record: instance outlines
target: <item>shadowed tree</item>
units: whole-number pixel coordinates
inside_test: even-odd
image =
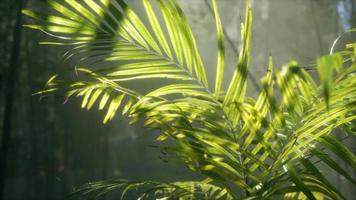
[[[13,40],[9,65],[9,71],[6,77],[7,78],[5,92],[5,102],[3,124],[2,133],[1,138],[2,136],[0,151],[0,200],[3,200],[3,195],[6,177],[7,171],[7,167],[8,153],[11,138],[12,128],[13,103],[15,96],[14,86],[17,80],[18,74],[18,70],[21,64],[19,61],[20,55],[21,36],[22,30],[22,20],[23,16],[20,11],[25,7],[25,0],[18,0],[18,7],[13,35]]]

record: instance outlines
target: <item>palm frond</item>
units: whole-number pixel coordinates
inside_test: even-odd
[[[97,199],[102,197],[113,191],[121,191],[120,199],[123,199],[127,196],[134,191],[135,193],[131,195],[131,198],[140,199],[164,199],[171,200],[179,198],[183,200],[187,199],[202,199],[233,200],[233,197],[228,190],[224,189],[212,184],[207,183],[195,182],[180,182],[164,183],[152,181],[139,181],[117,180],[112,180],[110,181],[102,181],[93,183],[89,183],[79,188],[69,196],[68,195],[67,199],[73,199],[79,197],[83,197],[83,193],[89,199]],[[132,197],[138,190],[139,192],[140,196]]]
[[[218,99],[220,97],[220,93],[221,87],[223,80],[224,71],[225,63],[225,54],[224,37],[224,33],[219,15],[217,0],[213,0],[212,3],[213,3],[213,7],[216,24],[217,34],[218,42],[218,46],[217,65],[216,71],[215,88],[215,95]]]
[[[22,12],[39,22],[25,26],[34,29],[40,30],[58,39],[45,44],[70,46],[63,58],[81,57],[75,66],[76,77],[71,80],[60,80],[61,76],[53,76],[39,94],[43,95],[55,91],[64,91],[66,100],[74,96],[82,97],[81,108],[92,109],[97,106],[99,110],[106,109],[104,123],[111,121],[119,111],[131,119],[131,124],[141,119],[147,128],[160,130],[157,141],[162,142],[161,150],[181,160],[190,169],[206,177],[209,182],[184,182],[162,183],[151,181],[130,181],[120,180],[91,183],[77,190],[71,197],[83,195],[98,197],[115,190],[121,193],[122,198],[131,191],[142,198],[189,199],[235,199],[239,198],[254,199],[269,199],[279,196],[315,199],[323,198],[338,199],[346,199],[327,178],[314,160],[325,164],[355,185],[355,178],[329,155],[331,153],[342,160],[355,171],[356,165],[356,158],[353,152],[333,135],[334,129],[345,129],[350,137],[355,136],[356,90],[355,74],[356,70],[356,47],[354,43],[346,46],[346,50],[322,57],[316,61],[320,79],[320,84],[295,61],[290,62],[279,69],[274,67],[270,56],[266,74],[261,80],[262,89],[256,100],[246,96],[247,78],[250,62],[250,46],[252,23],[252,13],[247,1],[245,22],[241,26],[241,49],[233,76],[224,96],[222,87],[225,61],[224,36],[217,1],[212,0],[217,32],[218,44],[216,75],[214,89],[210,89],[202,59],[194,36],[183,11],[175,0],[143,0],[143,7],[150,26],[146,26],[141,17],[122,0],[86,0],[81,2],[73,0],[60,1],[49,0],[49,5],[56,14],[48,14],[27,10]],[[167,82],[163,84],[147,84],[151,88],[142,92],[132,87],[131,82],[142,80],[149,82],[157,79]]]

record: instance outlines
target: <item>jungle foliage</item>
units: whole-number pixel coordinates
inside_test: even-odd
[[[250,50],[252,12],[247,1],[245,21],[241,25],[241,46],[234,73],[227,88],[223,88],[225,61],[224,32],[220,21],[217,0],[212,0],[216,23],[218,51],[217,55],[216,78],[210,88],[203,61],[194,36],[183,11],[175,0],[141,1],[148,18],[142,19],[122,0],[79,1],[71,0],[49,0],[48,4],[54,14],[40,13],[23,9],[23,13],[35,19],[35,23],[24,26],[42,31],[56,39],[43,44],[67,46],[68,50],[64,56],[65,60],[73,57],[80,58],[73,68],[76,75],[72,77],[56,75],[49,79],[44,90],[37,94],[44,95],[56,91],[65,94],[66,100],[72,97],[82,97],[82,108],[106,110],[104,123],[111,121],[119,111],[133,122],[142,123],[149,129],[158,131],[157,141],[161,142],[160,147],[168,160],[179,160],[188,168],[206,178],[198,180],[164,183],[152,181],[110,180],[91,183],[77,189],[69,198],[85,197],[99,198],[113,191],[119,191],[123,200],[127,193],[133,193],[140,199],[271,199],[282,197],[293,199],[346,199],[318,166],[322,163],[356,185],[356,179],[335,160],[335,156],[356,170],[356,157],[348,147],[332,133],[337,129],[343,129],[345,137],[355,137],[356,87],[356,43],[347,45],[345,50],[318,58],[313,69],[319,73],[320,81],[314,78],[304,67],[293,61],[277,69],[273,67],[272,56],[269,61],[266,74],[261,80],[262,88],[257,98],[246,96],[248,73],[251,59]],[[131,86],[131,82],[150,81],[160,79],[163,84],[150,84],[150,91],[143,91]]]

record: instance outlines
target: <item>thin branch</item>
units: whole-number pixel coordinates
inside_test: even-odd
[[[313,22],[315,27],[315,31],[317,36],[319,49],[319,53],[322,54],[322,48],[323,50],[322,44],[320,28],[317,22],[317,20],[315,14],[315,10],[316,10],[314,5],[313,0],[308,1],[310,2],[310,6]]]

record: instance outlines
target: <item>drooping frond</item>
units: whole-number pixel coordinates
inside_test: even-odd
[[[139,181],[117,180],[110,181],[102,181],[93,183],[89,183],[79,188],[69,196],[68,195],[67,199],[73,199],[79,197],[83,197],[83,193],[87,199],[98,199],[114,191],[121,191],[120,199],[124,199],[126,197],[131,195],[131,198],[140,199],[144,200],[145,199],[160,199],[173,200],[178,198],[183,200],[198,199],[234,200],[234,199],[230,192],[224,189],[212,184],[197,182],[182,182],[164,183],[152,181]]]
[[[164,35],[163,25],[160,24],[153,10],[153,6],[150,1],[142,1],[153,31],[153,35],[133,10],[123,0],[107,1],[109,0],[93,1],[89,0],[81,3],[71,0],[63,2],[51,0],[49,4],[56,13],[47,15],[24,9],[23,13],[38,20],[44,20],[46,24],[25,25],[28,27],[41,30],[60,39],[56,44],[67,45],[73,47],[65,54],[67,58],[77,55],[83,56],[79,65],[85,61],[91,61],[86,65],[86,72],[101,78],[97,81],[109,82],[113,86],[123,88],[121,83],[134,80],[163,78],[190,82],[183,84],[177,84],[172,90],[165,86],[166,93],[171,95],[178,94],[190,95],[184,92],[189,88],[190,93],[202,94],[208,100],[211,95],[207,85],[205,70],[192,32],[181,10],[175,1],[157,1],[162,15],[163,15],[169,38]],[[104,101],[107,101],[108,91],[104,94],[102,90],[107,86],[100,85],[92,86],[85,84],[79,83],[73,83],[77,90],[71,90],[71,95],[77,92],[78,96],[83,96],[83,108],[90,97],[92,101],[87,108],[91,108],[102,93]],[[112,119],[114,109],[109,109],[108,117]],[[93,68],[97,62],[102,62],[100,68]],[[117,107],[120,101],[118,101],[110,108]],[[104,122],[108,121],[106,117]]]

